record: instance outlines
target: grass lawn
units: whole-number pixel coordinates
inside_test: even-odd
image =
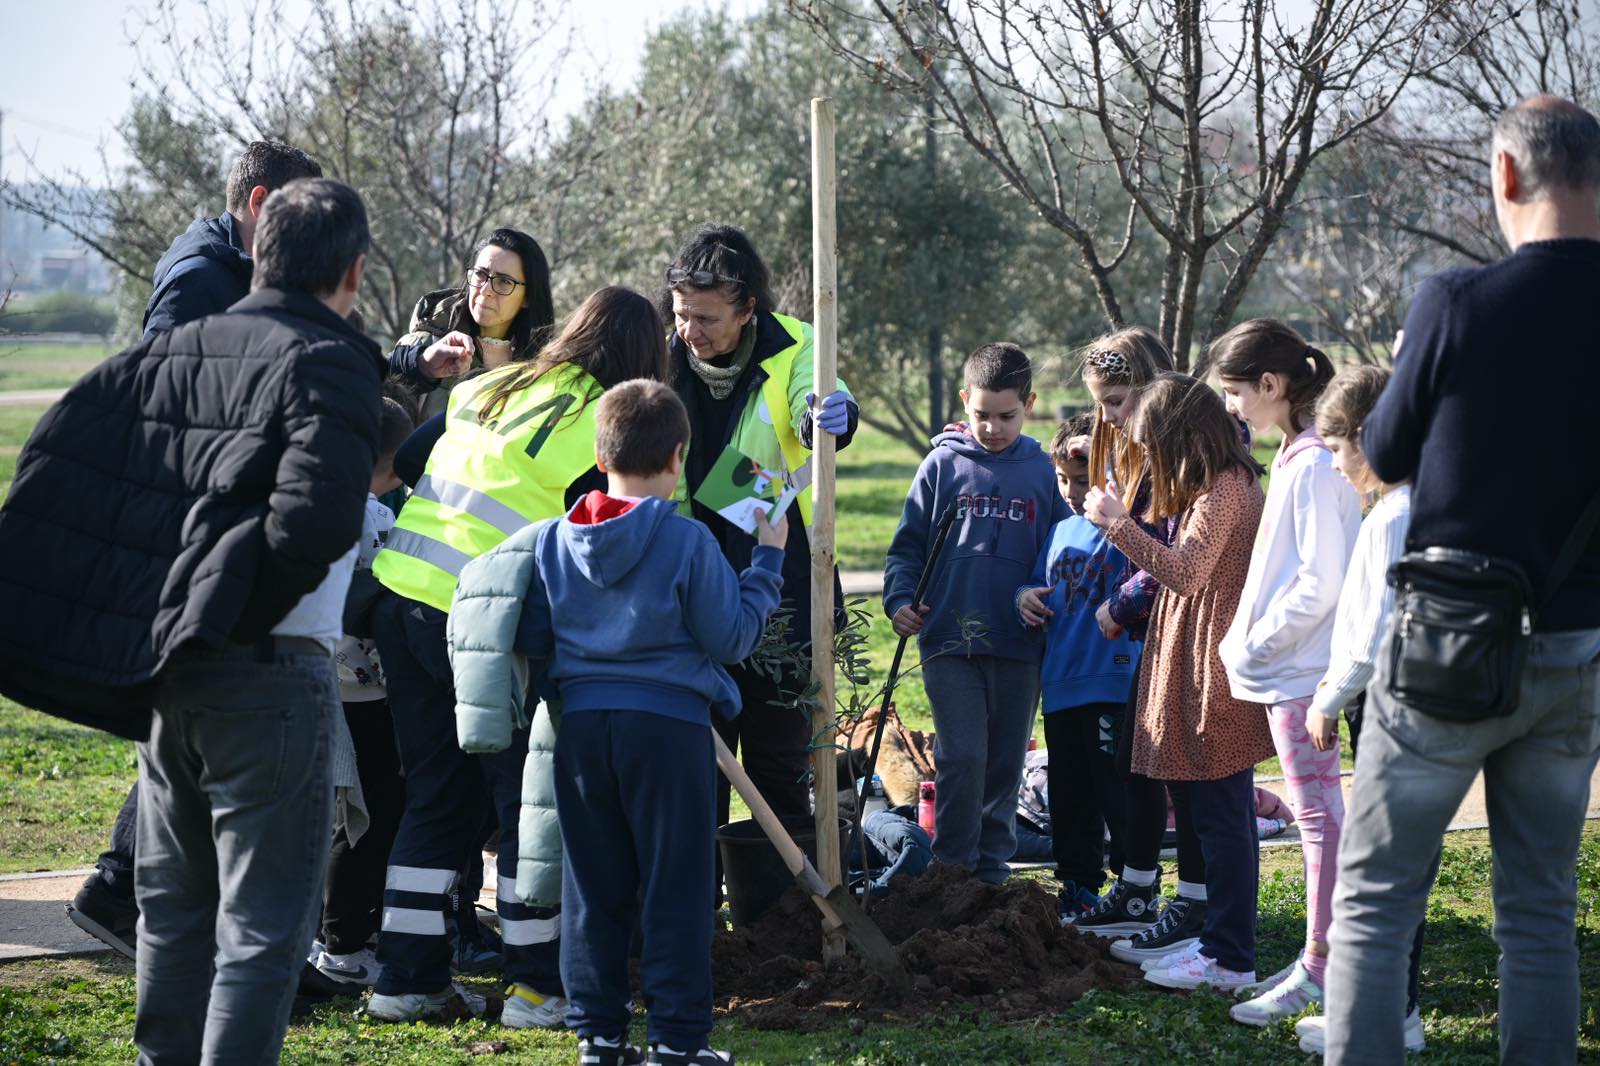
[[[1024,1024],[958,1017],[907,1025],[840,1025],[815,1033],[762,1032],[723,1021],[713,1039],[749,1066],[804,1063],[867,1066],[1024,1063],[1299,1064],[1314,1061],[1298,1052],[1289,1022],[1261,1031],[1234,1024],[1225,1014],[1229,1001],[1208,992],[1182,994],[1139,989],[1093,993],[1060,1015]],[[1488,890],[1491,865],[1484,833],[1463,833],[1448,837],[1441,873],[1431,903],[1421,996],[1429,1046],[1420,1062],[1442,1064],[1496,1062],[1496,949],[1490,937]],[[33,961],[0,966],[0,1063],[130,1063],[134,992],[131,966],[120,958],[103,955],[85,959]],[[291,1064],[443,1064],[491,1061],[472,1045],[504,1040],[504,1052],[527,1064],[571,1063],[575,1041],[564,1034],[511,1032],[480,1022],[386,1026],[367,1022],[355,1013],[355,1000],[321,1004],[295,1016],[282,1061]],[[1298,848],[1278,848],[1263,852],[1258,943],[1260,969],[1271,972],[1290,958],[1303,933],[1304,903]],[[1600,983],[1600,830],[1591,823],[1580,860],[1580,971],[1584,994],[1579,1056],[1584,1062],[1600,1059],[1600,1026],[1595,993]]]
[[[1092,994],[1058,1017],[1020,1025],[957,1017],[908,1025],[840,1026],[810,1034],[760,1032],[723,1022],[715,1039],[747,1064],[812,1063],[871,1064],[1048,1062],[1071,1063],[1303,1063],[1288,1025],[1261,1032],[1229,1022],[1224,998],[1203,993],[1185,995],[1141,990]],[[86,865],[99,851],[136,767],[131,745],[0,701],[0,873]],[[1426,1063],[1485,1063],[1495,1061],[1495,948],[1489,936],[1490,861],[1483,833],[1450,836],[1433,901],[1422,995],[1430,1048]],[[131,967],[117,957],[0,964],[0,1063],[130,1063],[134,988]],[[364,1023],[349,1000],[322,1005],[296,1017],[282,1061],[295,1064],[466,1063],[484,1058],[472,1045],[501,1039],[519,1063],[571,1063],[574,1041],[562,1034],[506,1032],[479,1022],[391,1027]],[[916,460],[906,448],[868,430],[841,457],[839,556],[845,568],[878,568]],[[1259,924],[1260,968],[1269,973],[1287,961],[1303,935],[1304,897],[1298,848],[1264,851]],[[1584,1002],[1581,1056],[1600,1062],[1600,826],[1590,825],[1580,864],[1580,942]],[[0,485],[9,480],[17,450],[42,408],[0,408]],[[912,645],[895,702],[912,728],[932,728]],[[873,686],[879,685],[897,643],[875,600],[868,603]],[[1262,443],[1257,455],[1270,456],[1271,442]],[[1047,422],[1029,428],[1047,434]]]
[[[116,349],[108,345],[94,342],[76,343],[21,344],[0,335],[0,391],[28,390],[66,387]]]

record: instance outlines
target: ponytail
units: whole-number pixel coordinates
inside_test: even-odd
[[[1291,424],[1297,433],[1312,425],[1317,399],[1337,372],[1330,358],[1286,324],[1273,319],[1253,319],[1236,326],[1210,345],[1209,361],[1221,378],[1256,383],[1267,373],[1274,373],[1284,379]]]

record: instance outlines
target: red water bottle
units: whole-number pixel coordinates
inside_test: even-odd
[[[935,810],[935,783],[931,781],[924,781],[919,785],[918,825],[932,838],[936,833]]]

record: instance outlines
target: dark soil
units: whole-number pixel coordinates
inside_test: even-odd
[[[756,925],[717,934],[713,944],[713,982],[717,1009],[758,1029],[810,1029],[846,1018],[912,1020],[923,1016],[980,1013],[1008,1022],[1056,1014],[1093,988],[1121,988],[1139,979],[1139,968],[1110,959],[1107,942],[1058,925],[1055,897],[1038,882],[1014,878],[1000,887],[972,880],[961,868],[936,865],[918,878],[897,880],[890,897],[869,901],[868,914],[880,926],[914,980],[914,991],[906,998],[892,991],[853,954],[827,970],[821,963],[820,916],[806,894],[793,888]]]

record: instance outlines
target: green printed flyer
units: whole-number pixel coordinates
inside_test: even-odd
[[[755,534],[757,510],[770,515],[783,513],[809,480],[809,463],[795,476],[780,468],[766,467],[730,446],[721,455],[694,494],[694,498],[746,532]]]

